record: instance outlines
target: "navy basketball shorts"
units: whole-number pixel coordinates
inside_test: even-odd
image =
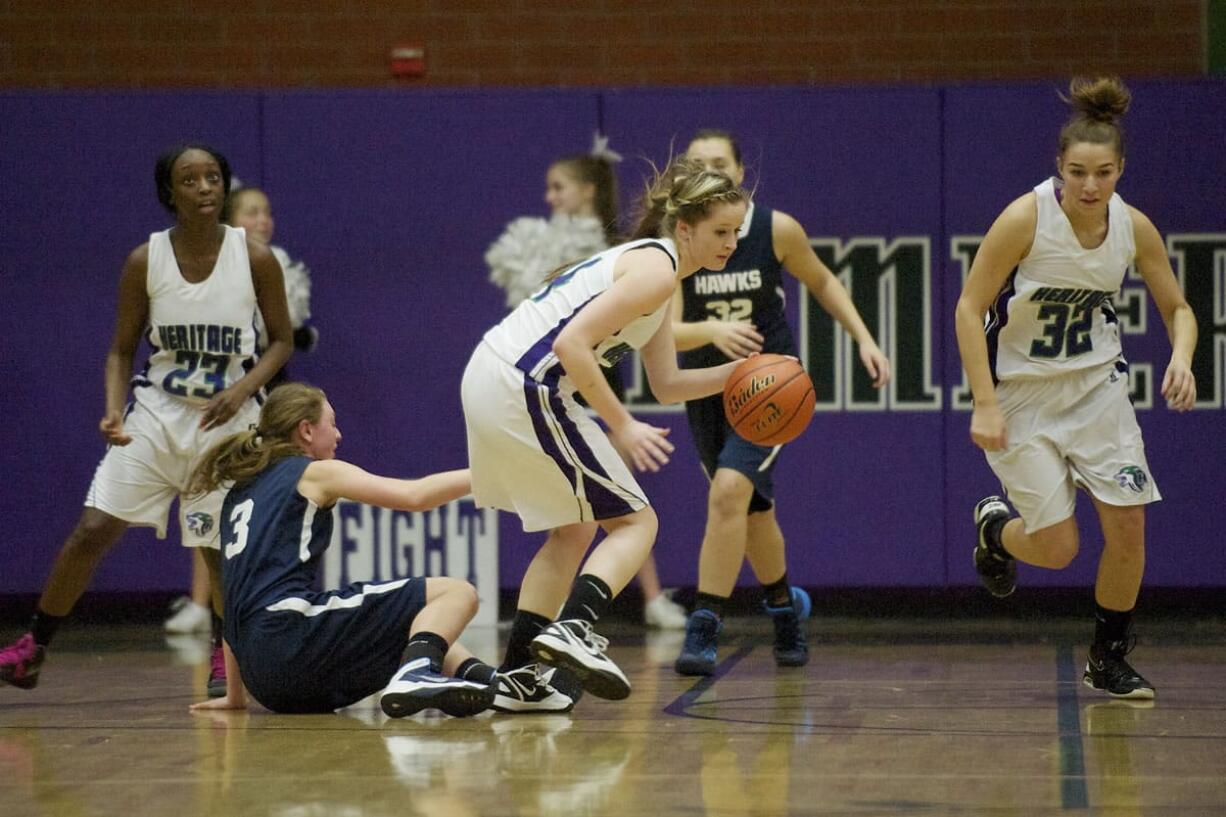
[[[703,467],[710,480],[719,468],[730,469],[745,476],[755,488],[747,513],[765,512],[773,507],[773,471],[781,446],[766,447],[754,444],[737,435],[728,423],[724,414],[721,394],[686,403],[686,411],[692,436]]]
[[[237,645],[232,643],[247,690],[267,709],[284,713],[328,712],[350,705],[383,689],[399,669],[412,621],[426,603],[426,579],[417,577],[389,582],[357,582],[339,590],[304,594],[283,599],[241,622]]]

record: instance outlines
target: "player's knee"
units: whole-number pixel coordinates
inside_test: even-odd
[[[596,529],[594,525],[588,524],[576,524],[556,529],[551,532],[545,543],[546,548],[568,554],[582,554],[586,552],[594,537]]]
[[[461,581],[456,591],[457,603],[461,605],[466,615],[469,619],[476,615],[479,607],[479,596],[477,590],[474,585],[466,581]]]
[[[78,555],[98,557],[107,552],[118,536],[113,523],[109,518],[99,515],[91,515],[87,514],[81,518],[65,543],[65,547]]]
[[[712,482],[709,497],[709,514],[714,517],[730,518],[746,516],[753,489],[747,481],[722,480],[718,479]]]
[[[432,577],[428,581],[437,584],[440,598],[445,598],[447,602],[458,610],[466,611],[470,617],[475,614],[479,604],[479,598],[476,588],[470,583],[464,580],[451,577]]]
[[[1045,558],[1045,567],[1058,570],[1068,567],[1074,560],[1079,550],[1079,543],[1075,528],[1071,534],[1066,532],[1060,532],[1046,539],[1043,543],[1043,551]]]
[[[653,540],[658,530],[658,518],[652,506],[647,506],[632,513],[602,521],[601,525],[607,533],[611,533],[615,530],[629,526],[635,527]]]
[[[1132,550],[1143,549],[1145,521],[1145,505],[1123,507],[1115,506],[1108,511],[1101,511],[1105,541],[1108,546]]]
[[[1050,546],[1047,553],[1048,557],[1049,567],[1057,570],[1061,570],[1069,566],[1073,561],[1076,556],[1080,546],[1075,542],[1071,543],[1060,543]]]
[[[633,514],[635,520],[649,536],[653,542],[658,531],[659,525],[658,517],[652,507],[648,506]]]

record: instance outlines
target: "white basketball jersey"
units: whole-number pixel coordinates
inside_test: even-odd
[[[626,251],[644,247],[657,247],[668,254],[676,269],[677,251],[671,239],[653,239],[632,241],[613,247],[569,268],[524,300],[497,325],[486,333],[484,340],[502,359],[522,370],[535,380],[548,385],[557,385],[564,375],[562,367],[552,349],[552,344],[562,330],[582,308],[612,285],[615,263]],[[668,300],[650,314],[638,317],[596,346],[594,352],[600,365],[607,368],[613,366],[621,356],[633,349],[641,348],[657,331],[669,310]]]
[[[1108,230],[1103,244],[1093,249],[1082,248],[1058,199],[1058,181],[1050,178],[1036,187],[1037,217],[1033,246],[1003,287],[989,311],[985,324],[990,364],[996,380],[1042,378],[1092,367],[1121,357],[1119,324],[1110,298],[1120,289],[1126,271],[1136,257],[1132,219],[1122,198],[1114,193],[1108,203]]]
[[[244,229],[227,227],[214,269],[206,280],[191,284],[182,277],[167,230],[150,235],[146,286],[149,302],[146,337],[154,350],[142,373],[133,378],[134,387],[152,387],[185,402],[202,405],[219,392],[236,382],[254,365],[256,340],[254,321],[257,305]]]

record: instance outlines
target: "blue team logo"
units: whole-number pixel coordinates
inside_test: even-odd
[[[198,536],[205,536],[209,534],[213,528],[214,524],[213,517],[209,513],[197,511],[186,514],[185,518],[186,524],[190,532]]]
[[[1129,489],[1135,493],[1139,493],[1143,492],[1148,482],[1148,478],[1145,472],[1140,468],[1134,465],[1122,467],[1114,476],[1115,481],[1123,488]]]

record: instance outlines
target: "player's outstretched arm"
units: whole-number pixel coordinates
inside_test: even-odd
[[[775,210],[772,216],[773,243],[776,254],[783,266],[802,283],[823,308],[850,334],[857,344],[861,361],[872,378],[875,387],[880,388],[887,384],[891,376],[890,362],[869,331],[846,289],[835,275],[816,255],[802,226],[793,217]]]
[[[300,493],[321,507],[328,507],[342,498],[396,510],[415,511],[429,510],[471,493],[471,475],[468,469],[442,472],[415,479],[399,479],[374,475],[353,464],[334,459],[314,461],[305,469],[298,486]]]

